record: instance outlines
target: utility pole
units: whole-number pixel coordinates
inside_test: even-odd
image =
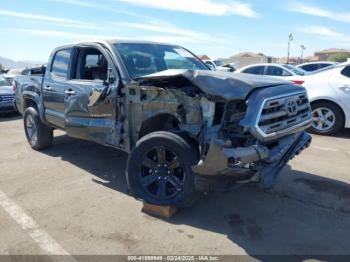
[[[288,49],[287,60],[287,64],[289,64],[290,52],[290,45],[294,38],[292,33],[290,33],[288,39]]]
[[[301,52],[300,61],[300,65],[303,61],[303,56],[304,52],[306,49],[307,48],[303,45],[299,46],[301,47]]]

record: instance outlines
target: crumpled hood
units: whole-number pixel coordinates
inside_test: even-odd
[[[211,96],[223,98],[227,100],[246,99],[247,97],[254,89],[279,85],[291,84],[290,82],[272,77],[226,72],[203,70],[194,70],[172,69],[148,75],[139,78],[136,80],[149,80],[153,83],[162,82],[170,80],[185,78],[200,89],[205,93]]]

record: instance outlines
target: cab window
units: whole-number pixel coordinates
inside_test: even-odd
[[[70,60],[71,53],[72,49],[70,47],[69,49],[65,49],[57,51],[54,57],[51,68],[51,73],[56,76],[59,77],[66,78],[67,76]]]
[[[74,68],[73,79],[85,80],[96,81],[106,81],[107,79],[108,68],[108,64],[107,60],[102,53],[98,50],[94,48],[86,48],[78,50],[76,66]]]

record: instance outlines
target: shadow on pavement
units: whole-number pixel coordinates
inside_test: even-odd
[[[21,115],[14,112],[10,112],[12,113],[0,113],[0,122],[4,122],[17,120],[22,118],[22,116]]]
[[[348,128],[349,129],[344,129],[334,136],[337,136],[335,137],[346,138],[350,138],[350,129]]]
[[[59,157],[64,161],[66,161],[86,171],[99,178],[100,179],[92,179],[94,182],[126,194],[128,191],[125,176],[125,171],[127,158],[127,154],[121,151],[111,148],[96,144],[96,143],[87,141],[79,140],[71,138],[65,135],[55,136],[53,148],[52,147],[41,152],[54,157]]]
[[[251,256],[262,261],[300,261],[307,259],[313,259],[330,260],[325,255],[350,254],[349,246],[350,240],[350,214],[320,207],[308,202],[308,199],[296,200],[282,194],[277,194],[272,190],[265,191],[260,189],[255,185],[243,185],[232,192],[225,194],[211,194],[204,196],[191,208],[183,210],[174,217],[164,221],[171,224],[188,226],[219,234],[226,235],[228,239],[240,247]],[[104,181],[92,179],[97,183],[125,194],[128,192],[125,177],[127,154],[112,148],[108,148],[89,142],[72,139],[65,136],[57,136],[55,140],[55,146],[42,152],[48,155],[58,157],[85,170]],[[298,174],[298,180],[292,183],[302,183],[308,185],[303,189],[315,195],[320,190],[324,190],[343,198],[350,198],[350,184],[311,174],[294,170],[288,165],[281,175],[289,175]],[[193,239],[197,237],[183,230],[178,230],[178,234]],[[271,257],[265,255],[294,255],[291,257]],[[323,183],[319,183],[320,179]]]

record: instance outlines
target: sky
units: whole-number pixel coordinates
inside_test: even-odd
[[[306,47],[305,55],[312,55],[315,51],[328,48],[350,48],[350,0],[344,0],[237,0],[95,0],[0,0],[0,56],[16,60],[47,61],[53,48],[68,43],[93,39],[105,39],[112,38],[146,40],[181,45],[199,55],[206,54],[213,58],[228,57],[240,52],[248,51],[255,52],[277,57],[286,56],[289,33],[293,33],[294,38],[291,44],[291,56],[300,56],[302,44]]]

